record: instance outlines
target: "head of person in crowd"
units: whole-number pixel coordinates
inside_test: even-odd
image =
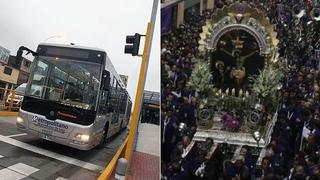
[[[245,157],[249,154],[248,151],[248,146],[243,146],[240,151],[240,154],[238,154],[242,156]]]
[[[241,169],[245,164],[245,157],[241,155],[239,155],[236,159],[235,163],[235,167]]]
[[[312,169],[312,174],[314,178],[316,178],[320,179],[320,165],[315,165]]]
[[[293,179],[298,180],[305,180],[306,178],[306,174],[303,166],[301,165],[299,165],[295,167],[294,170],[294,174]]]
[[[268,169],[270,166],[271,162],[269,157],[264,157],[262,160],[261,165],[262,169]]]
[[[212,147],[214,143],[213,139],[208,137],[207,139],[206,137],[205,144],[206,147],[208,148],[206,149],[210,149]]]
[[[167,107],[166,114],[169,118],[173,116],[173,109],[171,107]]]
[[[175,161],[171,164],[170,169],[172,171],[173,175],[176,175],[181,172],[181,164],[177,161]]]
[[[175,147],[175,148],[172,152],[170,156],[171,161],[175,161],[179,162],[182,158],[181,155],[183,154],[184,150],[184,146],[182,142],[178,142],[176,146]]]
[[[311,167],[319,163],[319,157],[314,153],[307,156],[309,157],[306,158],[306,162],[309,167]]]
[[[188,146],[191,142],[191,139],[188,135],[184,135],[182,138],[182,143],[184,147],[184,148]]]

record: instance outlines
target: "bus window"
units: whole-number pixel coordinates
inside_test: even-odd
[[[124,88],[122,91],[123,97],[122,95],[123,99],[122,97],[121,111],[121,114],[125,114],[127,103],[127,93],[126,95]]]
[[[51,87],[48,92],[48,99],[55,101],[58,101],[63,98],[64,90],[63,90],[66,83],[67,75],[67,73],[66,73],[62,70],[57,67],[54,67],[53,72],[53,76],[49,77],[49,83]]]
[[[120,88],[122,87],[120,87],[118,82],[117,82],[115,78],[115,84],[114,82],[115,88],[114,86],[115,92],[114,90],[112,105],[113,103],[113,115],[111,123],[114,124],[118,122],[119,114],[120,97],[120,91],[121,93]]]
[[[109,113],[114,113],[116,109],[115,109],[117,101],[116,96],[117,89],[116,88],[116,79],[113,75],[113,80],[111,86],[110,98],[107,104],[108,112]]]
[[[68,82],[68,85],[67,83],[66,88],[65,99],[74,100],[79,100],[81,99],[79,90],[76,85],[76,84],[72,82]]]
[[[40,97],[42,96],[42,94],[45,82],[45,78],[47,74],[48,70],[48,64],[45,63],[39,60],[36,66],[35,71],[33,76],[31,89],[40,89],[40,92],[37,94],[32,94],[32,95]],[[30,95],[31,93],[32,92],[27,93]]]

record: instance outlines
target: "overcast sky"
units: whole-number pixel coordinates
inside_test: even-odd
[[[151,16],[152,0],[115,0],[111,1],[105,0],[57,0],[53,1],[35,0],[1,0],[0,21],[0,46],[4,47],[10,50],[10,55],[15,55],[18,48],[22,45],[35,50],[38,44],[46,41],[48,43],[73,43],[80,45],[100,48],[105,49],[115,67],[119,74],[125,74],[129,76],[128,84],[127,88],[133,100],[135,97],[141,59],[124,53],[125,36],[136,33],[145,34],[147,25]],[[158,9],[158,12],[153,41],[145,89],[160,92],[160,24],[159,19],[160,13]],[[47,38],[61,34],[62,38],[56,37],[48,39]]]

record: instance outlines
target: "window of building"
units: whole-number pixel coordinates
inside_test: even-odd
[[[29,61],[25,60],[24,62],[24,66],[28,68],[29,68],[31,63]]]
[[[8,67],[5,67],[4,70],[4,74],[11,75],[12,73],[12,69]]]

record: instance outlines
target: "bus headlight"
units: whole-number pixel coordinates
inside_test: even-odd
[[[88,142],[90,137],[89,135],[80,134],[76,134],[75,137],[76,140],[83,142]]]
[[[17,122],[20,123],[24,123],[24,119],[20,117],[17,117]]]

